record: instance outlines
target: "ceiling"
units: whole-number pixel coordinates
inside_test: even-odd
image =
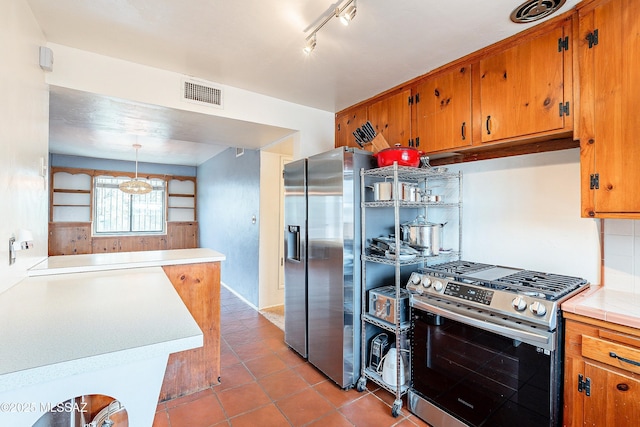
[[[346,27],[333,18],[317,33],[317,48],[308,56],[302,52],[306,37],[327,16],[348,1],[290,0],[91,0],[27,0],[46,38],[50,42],[175,72],[328,111],[336,112],[465,55],[535,25],[511,23],[509,15],[523,0],[466,0],[446,1],[404,0],[400,2],[385,0],[356,0],[357,14],[351,25]],[[220,118],[212,120],[209,116],[51,87],[50,151],[96,157],[131,159],[132,126],[137,130],[141,161],[198,165],[226,147],[263,148],[292,134],[291,130]],[[579,0],[567,0],[558,13],[570,10]]]

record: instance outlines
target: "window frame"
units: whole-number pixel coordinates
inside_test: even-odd
[[[134,197],[147,196],[145,195],[139,195],[127,194],[128,198],[127,219],[129,230],[107,231],[98,231],[99,222],[98,219],[98,200],[99,194],[98,187],[100,178],[106,178],[123,181],[131,179],[131,177],[125,176],[115,176],[111,174],[95,175],[92,181],[92,200],[93,206],[91,218],[92,222],[92,234],[97,237],[120,236],[167,235],[168,198],[167,195],[168,182],[165,178],[155,177],[148,178],[138,177],[138,179],[148,182],[153,185],[153,191],[162,191],[161,199],[162,205],[160,210],[162,218],[160,219],[161,229],[153,230],[134,230],[134,220],[136,207]],[[117,182],[107,186],[117,189]],[[162,185],[156,185],[149,181],[160,181]]]

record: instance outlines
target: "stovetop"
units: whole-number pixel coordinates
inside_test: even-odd
[[[461,260],[438,264],[422,268],[412,274],[407,284],[407,288],[412,294],[412,298],[428,299],[430,304],[441,305],[450,309],[469,312],[470,307],[475,315],[481,314],[489,319],[498,314],[503,321],[526,322],[545,326],[550,330],[556,327],[559,308],[562,302],[587,288],[589,284],[586,280],[576,277],[466,261]]]
[[[440,277],[493,289],[497,289],[506,292],[534,295],[552,301],[556,301],[572,291],[587,284],[586,280],[576,277],[555,274],[472,262],[459,260],[435,265],[418,270],[436,277]]]

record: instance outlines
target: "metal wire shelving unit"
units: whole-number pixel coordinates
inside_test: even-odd
[[[395,162],[394,165],[381,168],[361,170],[361,190],[362,264],[361,365],[361,375],[356,384],[357,391],[364,391],[368,380],[396,395],[392,408],[392,416],[397,417],[402,407],[402,396],[411,388],[411,379],[405,381],[405,372],[400,372],[403,344],[402,339],[407,337],[411,330],[410,316],[401,323],[400,303],[401,287],[401,268],[413,265],[422,266],[459,259],[461,255],[462,193],[462,173],[449,173],[437,168],[420,168],[399,166]],[[455,247],[434,256],[419,255],[402,259],[401,256],[388,257],[372,253],[368,250],[367,239],[366,212],[370,209],[392,209],[395,246],[395,253],[400,255],[401,239],[400,211],[406,209],[414,209],[418,212],[424,212],[425,218],[430,218],[432,212],[437,211],[450,212],[443,216],[437,216],[440,220],[444,218],[454,219],[453,226],[456,236],[449,240]],[[371,263],[394,266],[395,303],[395,323],[389,323],[372,315],[367,312],[367,292],[375,288],[367,287],[367,266]],[[367,327],[372,327],[395,334],[396,362],[396,376],[395,385],[384,381],[381,374],[367,365],[368,348],[367,343]],[[424,191],[439,187],[444,193],[441,202],[412,201],[400,200],[398,196],[402,182],[414,182]],[[393,178],[392,200],[384,201],[368,201],[365,194],[367,182]],[[406,370],[410,372],[410,366],[405,366]],[[412,365],[409,357],[408,365]]]

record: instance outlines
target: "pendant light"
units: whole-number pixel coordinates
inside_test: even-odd
[[[123,182],[119,185],[119,189],[123,192],[129,194],[149,194],[152,190],[152,186],[148,183],[144,181],[138,180],[138,151],[142,146],[139,144],[132,144],[136,152],[135,169],[135,179]]]

